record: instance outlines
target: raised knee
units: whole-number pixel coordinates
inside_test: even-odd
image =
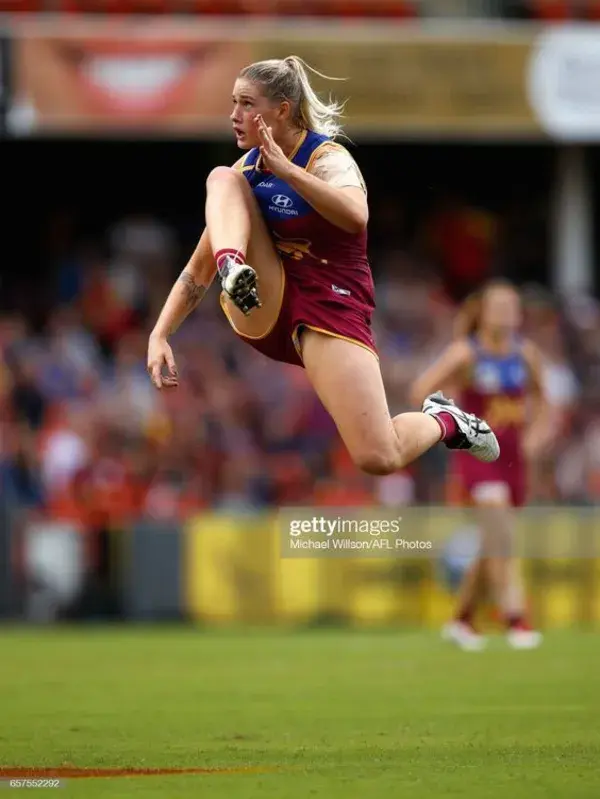
[[[209,174],[206,181],[207,189],[217,184],[217,183],[230,182],[243,182],[244,180],[243,175],[237,170],[231,167],[225,166],[218,166],[213,168]]]
[[[376,476],[383,476],[391,474],[398,470],[399,467],[398,460],[394,454],[379,450],[377,451],[364,450],[355,454],[353,459],[357,467],[362,471],[368,474]]]

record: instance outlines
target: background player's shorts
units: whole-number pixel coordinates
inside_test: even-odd
[[[300,337],[303,329],[311,329],[353,342],[378,355],[371,327],[372,307],[352,297],[338,296],[329,288],[314,281],[301,283],[294,276],[286,275],[282,304],[276,323],[266,336],[259,338],[251,338],[237,333],[240,338],[271,359],[303,367],[300,351]]]
[[[526,463],[520,458],[503,458],[502,451],[502,443],[500,459],[492,463],[481,463],[465,452],[458,452],[454,453],[451,464],[452,473],[458,490],[459,496],[463,504],[482,504],[488,502],[505,502],[515,507],[522,507],[526,500]]]

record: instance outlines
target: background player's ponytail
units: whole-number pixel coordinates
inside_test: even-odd
[[[478,292],[469,296],[463,303],[456,316],[454,323],[454,337],[457,339],[467,338],[473,335],[477,332],[479,326],[481,311],[482,292]]]
[[[328,103],[321,100],[312,87],[308,75],[308,70],[318,76],[327,80],[344,80],[327,76],[312,68],[298,56],[292,55],[282,60],[275,59],[257,62],[246,67],[241,71],[240,76],[261,84],[264,94],[273,101],[288,101],[292,109],[292,119],[298,126],[333,138],[344,135],[340,121],[345,103],[339,103],[331,99]]]

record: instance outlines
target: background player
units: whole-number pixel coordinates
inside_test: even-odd
[[[514,533],[513,509],[522,505],[526,498],[527,460],[541,451],[552,435],[542,384],[540,355],[535,346],[518,334],[522,323],[522,308],[519,294],[512,285],[504,281],[494,281],[466,302],[457,320],[456,340],[414,385],[411,397],[416,405],[435,387],[451,385],[460,392],[461,402],[468,410],[486,418],[497,434],[501,455],[494,463],[476,464],[459,452],[453,456],[453,470],[466,500],[478,508],[482,538],[480,554],[466,574],[461,587],[455,619],[444,630],[445,636],[466,649],[480,649],[486,641],[473,626],[473,616],[483,589],[489,588],[508,628],[508,642],[515,647],[528,648],[538,645],[542,637],[527,623],[525,595],[516,560],[510,556]]]
[[[368,208],[365,183],[349,151],[332,141],[340,133],[339,120],[340,106],[321,103],[311,86],[301,60],[294,57],[260,62],[245,68],[234,85],[231,120],[239,148],[249,151],[233,168],[217,167],[207,179],[206,228],[196,250],[170,294],[149,340],[148,367],[156,388],[176,386],[178,379],[173,355],[167,339],[197,305],[218,270],[223,289],[221,304],[235,332],[245,341],[274,360],[303,366],[320,400],[331,415],[356,465],[369,474],[384,475],[401,469],[442,439],[448,447],[468,449],[476,458],[490,462],[498,457],[498,441],[486,423],[466,414],[443,398],[428,399],[421,412],[390,416],[371,328],[374,292],[367,252]]]

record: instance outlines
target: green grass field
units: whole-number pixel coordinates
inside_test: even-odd
[[[466,654],[447,647],[434,634],[386,632],[208,633],[187,628],[85,628],[81,629],[3,630],[0,639],[0,761],[3,766],[41,766],[256,769],[245,773],[69,779],[59,796],[104,797],[188,797],[301,799],[432,798],[448,797],[530,799],[581,799],[599,796],[600,730],[600,636],[560,632],[549,636],[543,649],[533,652],[512,652],[497,638],[484,653]]]

